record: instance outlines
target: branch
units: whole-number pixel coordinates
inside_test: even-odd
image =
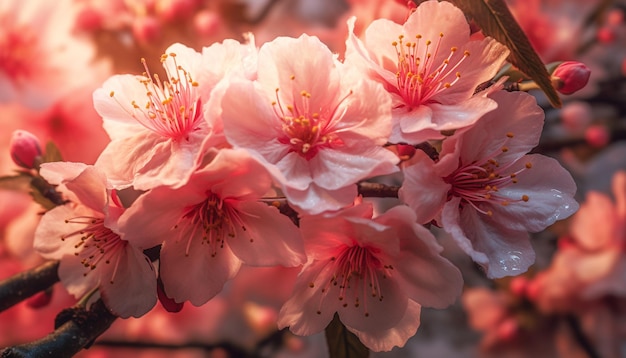
[[[50,261],[28,271],[22,272],[4,280],[0,281],[0,312],[5,310],[33,295],[50,287],[60,280],[57,273],[59,265],[59,261]]]
[[[90,345],[96,338],[107,330],[116,318],[106,307],[100,298],[87,310],[81,306],[76,306],[61,313],[62,317],[67,317],[70,319],[63,323],[53,332],[47,336],[34,342],[24,344],[6,348],[0,352],[0,358],[28,358],[51,357],[58,358],[71,357],[84,348]]]
[[[358,184],[358,193],[364,197],[376,197],[383,198],[387,197],[394,198],[398,198],[398,194],[399,186],[390,186],[383,184],[366,182],[362,182]]]
[[[563,317],[571,330],[575,340],[580,346],[589,358],[600,358],[599,354],[592,343],[587,336],[583,331],[577,318],[573,315],[567,315]]]

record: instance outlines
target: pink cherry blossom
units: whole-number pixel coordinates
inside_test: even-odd
[[[553,159],[537,154],[524,155],[538,144],[543,124],[543,112],[537,105],[533,97],[525,93],[511,93],[499,91],[489,96],[498,103],[498,108],[482,117],[473,127],[461,131],[444,141],[439,162],[434,162],[422,152],[416,153],[415,162],[404,170],[405,180],[399,193],[400,198],[417,212],[418,222],[426,223],[436,219],[454,238],[460,247],[485,269],[490,279],[524,272],[534,261],[534,252],[530,244],[527,231],[538,232],[560,219],[568,217],[577,210],[578,205],[572,197],[577,189],[569,173]]]
[[[145,76],[117,75],[110,78],[94,94],[94,103],[97,111],[103,116],[104,126],[112,141],[104,150],[97,162],[97,166],[102,167],[114,185],[121,187],[132,185],[137,189],[144,190],[160,185],[182,185],[195,167],[196,161],[207,148],[225,146],[221,123],[216,120],[211,123],[204,120],[205,111],[217,111],[215,106],[208,104],[212,91],[225,76],[241,68],[244,75],[253,76],[254,68],[246,67],[244,57],[256,55],[253,42],[245,45],[233,40],[228,40],[203,49],[202,54],[180,44],[171,45],[161,59],[168,77],[163,81],[156,75],[152,76],[146,66]]]
[[[303,35],[297,39],[281,37],[263,45],[258,55],[258,81],[232,80],[221,101],[225,135],[233,146],[246,148],[263,160],[278,182],[290,203],[303,211],[314,213],[338,209],[351,204],[357,194],[355,183],[369,177],[396,172],[397,157],[380,146],[387,142],[390,131],[390,99],[380,85],[364,78],[336,60],[328,48],[315,37]]]
[[[60,260],[59,275],[61,281],[70,293],[76,297],[81,297],[97,287],[106,305],[114,314],[126,318],[131,316],[138,317],[149,311],[156,303],[156,274],[150,262],[141,250],[122,238],[115,228],[119,217],[124,210],[114,192],[107,190],[108,183],[103,173],[95,167],[71,163],[56,162],[41,165],[41,175],[66,193],[71,202],[53,209],[45,214],[35,232],[35,248],[44,258]]]
[[[493,78],[502,65],[508,54],[507,48],[489,37],[480,41],[470,41],[470,29],[463,12],[448,2],[427,1],[420,4],[402,26],[387,19],[377,19],[370,24],[361,40],[354,35],[355,18],[349,21],[350,34],[347,41],[346,62],[355,64],[365,75],[382,83],[392,96],[393,131],[390,138],[391,142],[404,142],[415,144],[426,140],[443,138],[441,131],[456,129],[471,125],[479,118],[496,107],[495,102],[484,96],[473,95],[478,85]]]
[[[337,313],[345,326],[358,337],[366,346],[375,351],[389,351],[395,346],[403,346],[419,327],[421,305],[442,308],[452,303],[460,293],[462,282],[460,272],[451,263],[439,255],[442,250],[430,232],[415,222],[415,215],[407,207],[398,206],[373,219],[373,206],[368,202],[331,214],[302,217],[300,223],[304,239],[308,260],[297,280],[292,297],[286,302],[280,312],[278,324],[282,327],[290,326],[291,331],[299,335],[309,335],[322,331]]]
[[[72,24],[76,14],[70,0],[63,0],[52,2],[42,2],[38,0],[26,0],[24,1],[0,1],[0,103],[16,102],[33,109],[43,109],[71,90],[91,81],[90,77],[81,74],[96,72],[93,61],[96,48],[88,42],[78,39],[72,32]]]
[[[192,171],[201,143],[210,132],[203,118],[202,93],[211,90],[201,84],[202,58],[201,54],[180,44],[174,44],[168,48],[162,58],[168,79],[163,81],[156,75],[152,76],[146,66],[146,76],[116,75],[107,80],[102,87],[94,92],[94,104],[97,111],[103,116],[104,126],[112,141],[103,151],[96,164],[104,170],[113,184],[120,187],[132,185],[138,189],[143,190],[160,185],[176,185],[183,181]]]
[[[258,201],[271,188],[272,180],[264,167],[242,150],[222,149],[207,166],[195,172],[187,184],[177,189],[166,187],[158,187],[139,197],[119,220],[123,237],[146,249],[162,243],[160,262],[160,274],[166,294],[178,302],[189,301],[198,307],[220,292],[225,282],[237,273],[242,263],[257,266],[296,266],[304,262],[304,248],[298,229],[289,218],[279,213],[277,209]]]

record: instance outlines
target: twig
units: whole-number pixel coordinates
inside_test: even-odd
[[[600,358],[600,355],[595,348],[592,343],[582,330],[580,326],[579,322],[575,316],[571,315],[566,315],[564,318],[566,322],[570,328],[575,339],[586,354],[591,358]]]
[[[83,307],[74,307],[70,309],[69,320],[62,324],[53,332],[47,336],[37,341],[21,345],[6,348],[0,352],[0,358],[30,358],[51,357],[58,358],[71,357],[84,348],[88,346],[100,335],[110,327],[116,317],[108,311],[102,300],[98,300],[87,310]]]
[[[358,184],[358,193],[364,197],[376,197],[383,198],[387,197],[394,198],[398,198],[398,194],[399,186],[389,186],[384,184],[367,182],[362,182]]]
[[[60,280],[57,273],[59,264],[59,261],[50,261],[28,271],[22,272],[4,280],[0,281],[0,312],[5,310],[31,296],[50,287]]]

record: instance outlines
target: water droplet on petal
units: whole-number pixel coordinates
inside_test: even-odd
[[[522,253],[518,251],[508,251],[499,261],[499,262],[504,271],[511,272],[515,272],[521,270]]]

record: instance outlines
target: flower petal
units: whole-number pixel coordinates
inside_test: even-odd
[[[232,204],[245,228],[235,226],[236,233],[235,237],[229,238],[228,242],[234,254],[246,264],[254,266],[272,266],[279,265],[289,267],[297,266],[303,263],[306,259],[304,252],[304,245],[299,230],[287,216],[280,214],[277,208],[261,203],[250,201],[242,201]]]

